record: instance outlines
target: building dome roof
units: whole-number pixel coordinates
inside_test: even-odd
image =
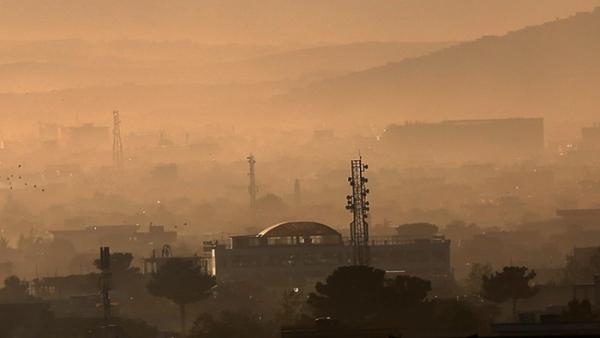
[[[276,224],[265,229],[258,234],[257,237],[289,237],[320,236],[340,236],[340,233],[334,229],[321,223],[308,221],[293,221],[291,222],[284,222]]]

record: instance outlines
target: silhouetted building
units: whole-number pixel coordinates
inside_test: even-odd
[[[381,139],[384,145],[393,148],[397,156],[418,160],[429,160],[433,158],[442,161],[453,161],[476,160],[482,161],[495,160],[512,160],[522,158],[527,158],[541,154],[544,148],[544,126],[542,118],[513,118],[511,119],[460,120],[449,120],[436,123],[408,123],[401,125],[391,125],[387,127]]]
[[[568,258],[568,262],[569,264],[567,272],[570,280],[578,285],[582,286],[586,294],[598,295],[598,298],[589,298],[590,301],[597,299],[598,301],[596,304],[600,305],[600,287],[595,291],[591,293],[589,292],[593,284],[597,284],[600,286],[600,281],[597,276],[594,275],[595,271],[592,269],[593,261],[600,257],[600,246],[591,246],[587,247],[574,247],[572,253]],[[593,282],[592,285],[588,283]]]
[[[91,123],[87,123],[80,126],[66,128],[65,135],[69,145],[77,147],[88,148],[94,148],[106,146],[109,144],[109,128],[105,126],[97,126]]]
[[[582,148],[585,150],[600,150],[600,124],[595,124],[594,126],[585,128],[582,129]]]
[[[143,232],[139,231],[140,225],[105,225],[103,226],[89,226],[80,230],[61,230],[52,232],[55,241],[66,241],[71,243],[78,252],[96,251],[99,246],[110,246],[114,251],[137,252],[145,253],[150,249],[154,247],[161,247],[166,244],[173,244],[177,239],[177,232],[173,231],[165,231],[164,226],[156,225],[150,225],[147,232]]]
[[[557,210],[556,213],[562,219],[562,223],[566,225],[575,226],[573,225],[582,226],[591,226],[595,227],[600,225],[600,209],[563,209],[561,210]]]
[[[212,270],[220,281],[230,281],[253,280],[262,284],[268,283],[273,285],[290,286],[301,286],[327,277],[336,267],[352,264],[352,246],[345,244],[340,232],[322,223],[301,221],[303,222],[283,222],[267,228],[255,235],[236,236],[230,237],[230,246],[216,245],[212,251]],[[451,275],[450,256],[450,241],[440,237],[426,239],[408,240],[398,237],[388,237],[386,238],[372,238],[370,248],[372,266],[397,274],[408,274],[431,280],[444,280]]]
[[[578,299],[582,300],[585,299],[591,302],[593,305],[598,306],[600,305],[600,276],[593,276],[593,283],[584,283],[576,284],[572,285],[573,294],[572,299]]]
[[[158,254],[156,249],[153,249],[150,257],[143,258],[142,272],[145,274],[152,274],[157,272],[161,267],[164,264],[170,259],[175,259],[188,261],[192,262],[193,265],[198,266],[207,274],[210,273],[208,264],[210,262],[203,257],[198,255],[188,256],[173,256],[172,250],[169,245],[164,245],[161,250],[160,254]]]
[[[33,295],[48,300],[70,299],[72,297],[90,297],[94,296],[99,297],[98,286],[99,275],[95,273],[91,274],[84,274],[64,276],[48,277],[37,278],[32,281],[30,285]],[[96,303],[100,302],[98,298]]]

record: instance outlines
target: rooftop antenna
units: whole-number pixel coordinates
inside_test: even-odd
[[[256,181],[255,166],[256,162],[255,158],[253,154],[250,154],[247,158],[247,159],[249,166],[249,174],[248,172],[249,180],[249,184],[248,189],[250,200],[250,206],[252,210],[254,210],[256,205],[256,198],[258,190],[256,185]]]
[[[362,158],[359,152],[359,159],[351,160],[351,175],[348,180],[352,190],[352,195],[347,195],[347,202],[346,209],[352,212],[353,219],[350,225],[351,244],[353,248],[353,265],[358,265],[367,266],[370,264],[369,243],[369,226],[368,222],[369,212],[369,203],[366,198],[370,191],[365,187],[368,180],[363,173],[368,169],[368,165],[362,162]]]
[[[120,169],[123,167],[123,146],[121,138],[120,125],[121,121],[120,120],[119,111],[114,109],[113,114],[113,161],[115,166]]]

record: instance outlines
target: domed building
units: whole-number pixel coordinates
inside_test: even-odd
[[[232,247],[253,246],[257,246],[306,245],[342,245],[343,243],[341,234],[334,229],[321,223],[308,221],[293,221],[279,223],[266,228],[254,236],[238,236],[232,237]]]
[[[290,287],[312,287],[316,281],[321,281],[338,267],[351,264],[353,251],[351,246],[344,239],[339,231],[327,225],[311,221],[289,221],[272,225],[256,234],[230,237],[228,245],[221,243],[214,246],[211,251],[210,263],[213,272],[219,281],[254,281],[263,285]],[[448,278],[451,274],[450,261],[450,242],[440,237],[407,240],[398,238],[372,239],[370,247],[371,262],[374,267],[396,273],[405,273],[432,280]]]

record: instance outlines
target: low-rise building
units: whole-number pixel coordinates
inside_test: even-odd
[[[211,257],[211,269],[219,281],[255,281],[259,283],[289,287],[302,287],[324,279],[340,266],[352,264],[352,247],[344,240],[339,232],[329,226],[315,222],[300,221],[280,223],[267,228],[257,234],[231,237],[229,245],[216,244],[212,250]],[[451,278],[450,253],[450,241],[440,237],[408,240],[400,237],[372,238],[370,247],[371,265],[377,268],[385,270],[392,274],[407,274],[434,281]]]
[[[78,252],[96,252],[100,246],[110,246],[113,252],[131,252],[145,254],[155,248],[160,248],[167,244],[173,244],[177,239],[177,232],[165,230],[164,226],[150,224],[147,231],[140,231],[140,225],[106,225],[88,226],[79,230],[61,230],[52,232],[55,241],[59,241],[70,242]]]

